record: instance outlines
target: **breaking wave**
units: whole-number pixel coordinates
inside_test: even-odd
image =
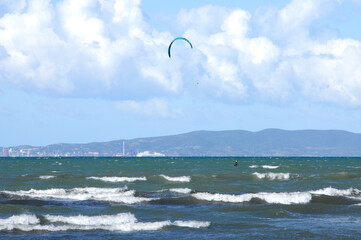
[[[276,169],[280,166],[263,165],[262,164],[262,168],[267,169]]]
[[[39,176],[39,179],[49,179],[54,178],[57,176],[49,175],[45,175],[43,176]]]
[[[265,169],[276,169],[280,166],[263,165],[262,166],[256,165],[250,165],[249,168],[257,168],[261,167]]]
[[[341,190],[330,187],[328,187],[326,188],[314,191],[310,191],[311,194],[318,195],[335,196],[339,196],[346,197],[358,200],[361,200],[361,191],[357,189],[353,188],[352,188]]]
[[[223,202],[238,203],[249,202],[254,199],[259,199],[264,201],[268,203],[277,204],[299,204],[311,202],[312,196],[310,193],[303,192],[283,193],[270,193],[262,192],[260,193],[249,193],[237,195],[228,194],[210,193],[196,193],[191,195],[197,199],[209,201]]]
[[[278,180],[289,180],[291,175],[290,173],[261,173],[255,172],[251,175],[255,175],[257,178],[261,179]]]
[[[64,200],[79,201],[90,200],[112,202],[130,204],[132,204],[149,201],[156,200],[156,198],[137,197],[134,190],[127,190],[127,187],[121,188],[98,188],[90,187],[88,188],[78,188],[68,189],[56,188],[43,190],[39,190],[33,189],[26,191],[22,190],[16,191],[1,191],[0,193],[9,194],[7,195],[14,196],[25,197],[37,199],[56,200]]]
[[[206,227],[210,226],[211,223],[208,221],[174,221],[174,223],[173,224],[177,226],[183,227],[198,228]]]
[[[192,189],[186,188],[172,188],[168,190],[171,192],[181,193],[184,194],[188,194],[192,192]]]
[[[172,222],[168,220],[167,221],[149,222],[138,222],[137,218],[132,213],[120,213],[116,215],[85,216],[81,215],[75,216],[68,216],[46,215],[40,217],[44,218],[49,224],[42,224],[39,217],[33,214],[27,214],[15,215],[4,219],[0,219],[0,232],[5,230],[10,231],[15,229],[28,232],[31,231],[58,231],[79,230],[83,231],[92,230],[101,230],[125,232],[142,231],[155,231],[167,226],[174,226],[194,228],[206,227],[210,226],[210,222],[194,221],[176,221]]]
[[[191,194],[191,196],[199,200],[211,201],[218,202],[241,203],[245,202],[249,202],[253,200],[260,200],[272,204],[305,204],[310,202],[315,195],[317,196],[322,195],[336,197],[345,197],[350,199],[361,200],[361,191],[353,188],[342,190],[337,189],[330,187],[326,188],[313,191],[301,192],[282,192],[278,193],[274,192],[273,193],[261,192],[257,193],[233,194],[226,194],[214,193],[202,192]]]
[[[109,182],[130,182],[141,181],[145,181],[147,180],[146,177],[87,177],[87,179],[100,180],[100,181]]]
[[[189,176],[174,177],[170,177],[162,174],[161,176],[160,174],[160,176],[169,181],[178,182],[189,182],[191,181],[191,177]]]

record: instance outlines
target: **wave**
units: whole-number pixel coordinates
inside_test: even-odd
[[[258,193],[249,193],[237,195],[228,194],[210,193],[196,193],[191,195],[199,200],[213,201],[220,202],[238,203],[249,202],[253,200],[259,199],[265,201],[266,203],[277,204],[302,204],[310,202],[313,196],[309,193],[303,192],[281,193],[271,193],[262,192]]]
[[[182,221],[178,220],[173,222],[169,221],[147,222],[138,222],[137,218],[132,213],[120,213],[115,215],[85,216],[81,215],[75,216],[67,216],[45,215],[39,217],[33,214],[27,214],[15,215],[5,219],[0,219],[0,232],[5,230],[10,231],[16,229],[22,231],[57,231],[80,230],[84,231],[91,230],[100,230],[128,232],[137,231],[155,231],[167,226],[172,226],[172,225],[181,227],[198,228],[210,226],[210,222],[194,221]],[[39,218],[44,218],[46,221],[42,224]],[[43,224],[47,222],[51,224]]]
[[[87,177],[87,179],[100,180],[100,181],[111,182],[130,182],[141,181],[145,181],[147,180],[146,177]]]
[[[361,191],[357,189],[352,188],[341,190],[330,187],[328,187],[323,189],[312,191],[309,192],[315,195],[335,196],[339,196],[346,197],[358,200],[361,200]]]
[[[186,188],[172,188],[168,190],[171,192],[181,193],[184,194],[188,194],[192,192],[192,189]]]
[[[184,227],[196,228],[209,227],[211,223],[208,221],[174,221],[173,224],[177,226]]]
[[[280,166],[263,165],[262,164],[262,168],[267,169],[276,169]]]
[[[87,188],[78,188],[68,189],[56,188],[43,190],[39,190],[33,189],[26,191],[22,190],[16,191],[2,191],[0,192],[11,196],[15,196],[32,198],[36,199],[57,200],[62,200],[79,201],[90,200],[112,202],[119,203],[132,204],[149,201],[156,200],[156,198],[137,197],[134,190],[127,190],[127,187],[121,188],[98,188],[91,187]]]
[[[261,173],[255,172],[251,175],[255,175],[257,178],[261,179],[278,180],[289,180],[291,175],[290,173]]]
[[[353,179],[361,179],[361,173],[343,172],[338,172],[334,173],[322,174],[321,177],[324,178],[335,180]]]
[[[191,181],[191,177],[189,176],[174,177],[170,177],[162,174],[163,175],[159,175],[169,181],[178,182],[189,182]]]
[[[214,193],[202,192],[191,194],[191,196],[199,200],[211,201],[218,202],[241,203],[255,201],[260,200],[267,203],[272,204],[305,204],[310,202],[315,197],[320,196],[343,197],[354,200],[361,201],[361,191],[357,189],[352,188],[341,190],[330,187],[326,188],[313,191],[299,192],[286,192],[274,193],[261,192],[257,193],[233,194],[226,194]]]
[[[49,175],[45,175],[43,176],[39,176],[39,179],[49,179],[54,178],[57,176]]]
[[[261,167],[265,169],[276,169],[280,166],[263,165],[262,165]],[[260,166],[258,165],[250,165],[249,168],[259,168]]]

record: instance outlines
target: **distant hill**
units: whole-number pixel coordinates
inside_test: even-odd
[[[361,134],[337,130],[303,130],[291,131],[276,129],[267,129],[257,132],[253,132],[240,130],[218,131],[197,131],[183,134],[167,136],[103,142],[83,144],[56,144],[43,147],[21,146],[6,149],[9,155],[18,153],[23,156],[122,156],[123,152],[123,141],[125,146],[125,156],[134,156],[138,153],[148,151],[161,153],[167,156],[361,156]]]

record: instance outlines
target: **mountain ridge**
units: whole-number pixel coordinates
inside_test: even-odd
[[[80,144],[61,143],[35,147],[27,145],[18,146],[7,148],[3,148],[3,156],[116,156],[123,156],[123,141],[125,146],[124,152],[124,156],[135,156],[140,153],[147,151],[160,153],[166,156],[361,156],[361,134],[342,130],[285,130],[274,128],[270,128],[255,132],[244,130],[235,130],[213,131],[202,130],[179,134],[156,137],[152,137],[116,140],[104,142],[95,142]]]

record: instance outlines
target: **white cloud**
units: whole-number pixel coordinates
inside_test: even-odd
[[[175,76],[167,67],[165,62],[167,45],[172,38],[169,33],[159,33],[151,28],[143,21],[140,6],[140,1],[115,0],[111,1],[84,0],[80,1],[65,0],[61,1],[55,6],[51,4],[49,0],[32,0],[26,2],[26,8],[20,13],[13,12],[5,15],[0,19],[0,44],[9,56],[1,61],[0,70],[6,80],[21,88],[50,90],[71,96],[105,96],[109,95],[113,98],[134,98],[137,93],[142,93],[144,98],[163,93],[178,92],[182,86],[180,78]],[[160,71],[156,69],[145,75],[144,71],[152,68],[155,64],[160,67]],[[179,74],[180,69],[171,69]],[[163,60],[163,65],[158,63]],[[158,53],[163,51],[163,55]]]
[[[361,106],[361,80],[359,79],[361,66],[361,42],[357,40],[336,38],[318,40],[311,37],[310,30],[313,23],[327,15],[336,6],[343,3],[336,0],[294,0],[281,10],[265,8],[259,11],[253,16],[247,11],[208,5],[200,8],[180,11],[176,19],[179,30],[193,42],[193,50],[180,44],[174,45],[172,59],[167,58],[167,47],[173,36],[168,32],[159,32],[147,23],[143,17],[140,0],[63,0],[54,5],[48,0],[20,0],[18,1],[4,1],[8,12],[0,18],[0,76],[15,86],[33,91],[47,91],[73,97],[99,97],[118,100],[130,100],[118,103],[118,108],[125,109],[129,106],[137,111],[148,114],[146,110],[151,108],[147,99],[160,110],[152,111],[161,116],[172,115],[164,99],[170,96],[198,95],[238,102],[257,101],[263,102],[276,101],[284,102],[298,99]]]
[[[361,42],[348,39],[334,39],[336,40],[331,40],[324,44],[315,44],[313,49],[310,49],[311,55],[303,58],[300,57],[290,60],[294,69],[304,95],[316,100],[357,106],[361,106]]]
[[[26,0],[0,0],[0,9],[4,9],[5,12],[17,12],[21,11],[25,8],[26,4]]]
[[[129,100],[125,101],[119,101],[114,103],[116,108],[118,110],[133,114],[150,117],[159,117],[163,118],[168,117],[174,117],[182,115],[181,111],[177,109],[170,109],[170,108],[167,102],[163,99],[154,98],[147,101],[133,101]]]

